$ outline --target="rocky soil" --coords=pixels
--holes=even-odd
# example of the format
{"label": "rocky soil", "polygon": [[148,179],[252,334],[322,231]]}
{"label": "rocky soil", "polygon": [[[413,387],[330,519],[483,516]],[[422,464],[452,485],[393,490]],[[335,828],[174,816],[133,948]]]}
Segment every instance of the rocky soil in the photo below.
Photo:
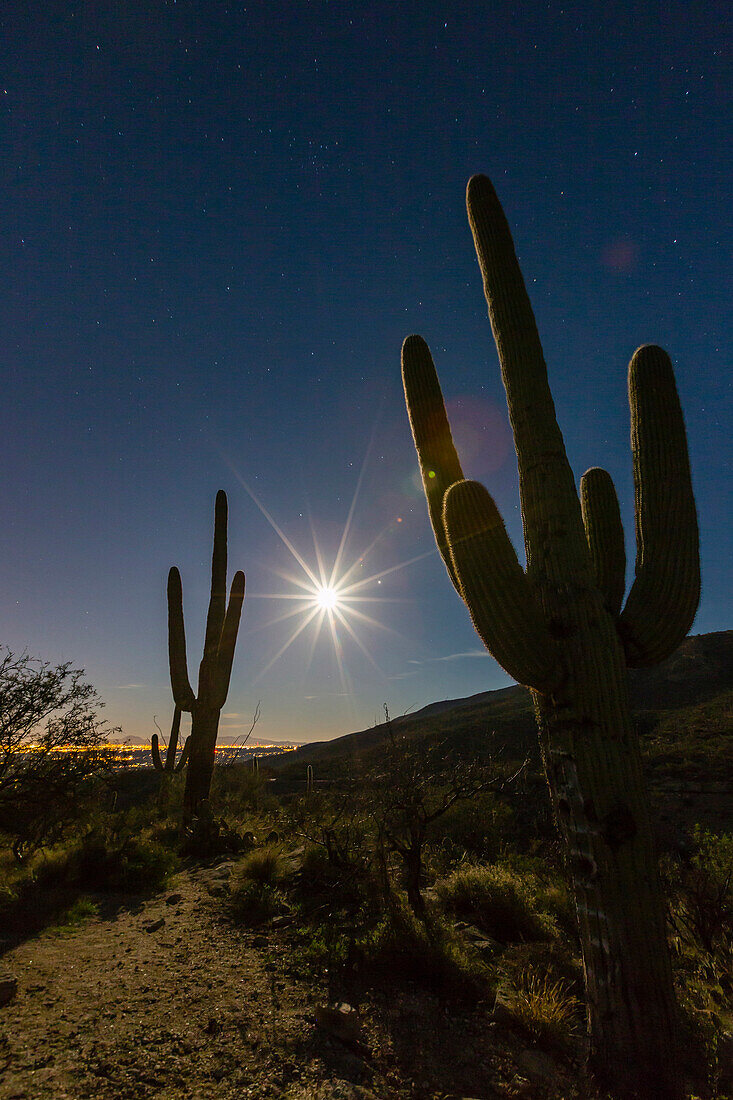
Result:
{"label": "rocky soil", "polygon": [[309,982],[293,973],[291,961],[297,933],[286,919],[253,933],[230,924],[223,903],[230,864],[190,869],[178,874],[164,893],[142,902],[127,897],[101,903],[100,914],[71,930],[50,929],[10,950],[0,964],[0,971],[17,978],[17,992],[0,1010],[0,1100],[80,1100],[87,1097],[126,1100],[285,1098],[289,1100],[372,1100],[376,1098],[486,1098],[501,1097],[564,1098],[596,1096],[577,1069],[533,1048],[491,1019],[491,1005],[465,1014],[408,985],[365,996],[357,1010],[334,1007],[341,997],[328,988],[328,974]]}

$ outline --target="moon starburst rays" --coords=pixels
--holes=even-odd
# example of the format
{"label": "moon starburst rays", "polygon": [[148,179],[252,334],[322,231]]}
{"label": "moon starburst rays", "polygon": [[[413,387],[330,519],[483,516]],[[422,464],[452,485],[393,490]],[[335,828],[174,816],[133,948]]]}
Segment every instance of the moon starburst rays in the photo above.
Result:
{"label": "moon starburst rays", "polygon": [[362,484],[366,462],[365,458],[335,556],[329,563],[324,556],[310,514],[308,518],[313,542],[314,561],[309,562],[298,550],[241,476],[235,472],[240,483],[289,552],[300,571],[272,570],[291,590],[248,593],[248,598],[290,601],[292,606],[264,624],[270,626],[291,620],[296,620],[288,637],[255,677],[255,682],[261,679],[311,625],[306,671],[313,659],[318,641],[326,622],[343,694],[351,695],[351,679],[346,668],[343,641],[346,635],[382,677],[387,676],[370,651],[358,627],[381,630],[402,638],[399,632],[360,610],[356,605],[408,602],[394,597],[383,597],[368,593],[369,587],[381,584],[383,579],[431,555],[432,550],[366,576],[357,576],[365,570],[365,560],[393,527],[389,524],[373,538],[362,553],[350,560],[345,560],[357,501]]}

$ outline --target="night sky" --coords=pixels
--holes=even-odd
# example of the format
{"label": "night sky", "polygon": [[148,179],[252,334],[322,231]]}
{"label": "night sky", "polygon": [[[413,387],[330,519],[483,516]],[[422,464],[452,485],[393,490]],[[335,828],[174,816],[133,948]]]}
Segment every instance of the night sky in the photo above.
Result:
{"label": "night sky", "polygon": [[[173,711],[167,665],[165,583],[170,565],[181,568],[191,676],[200,660],[208,591],[215,493],[222,487],[229,497],[229,572],[246,571],[247,593],[222,733],[238,733],[261,700],[260,736],[308,740],[364,728],[380,718],[384,702],[393,714],[511,682],[483,649],[435,551],[402,394],[399,351],[405,335],[420,332],[432,347],[467,476],[481,479],[495,497],[517,548],[522,546],[515,459],[498,364],[465,211],[465,184],[475,171],[491,175],[506,210],[542,336],[558,416],[576,478],[592,464],[609,469],[619,493],[633,572],[633,501],[626,378],[629,357],[641,342],[661,343],[672,356],[686,419],[701,529],[704,591],[694,633],[731,628],[729,459],[731,374],[727,348],[729,222],[723,5],[712,3],[602,3],[258,2],[10,3],[0,13],[1,315],[0,642],[83,668],[107,703],[106,718],[130,735],[148,737]],[[334,641],[326,623],[316,638],[316,618],[277,656],[304,619],[293,599],[306,575],[252,496],[315,573],[314,531],[325,566],[332,566],[348,521],[339,567],[363,584]]]}

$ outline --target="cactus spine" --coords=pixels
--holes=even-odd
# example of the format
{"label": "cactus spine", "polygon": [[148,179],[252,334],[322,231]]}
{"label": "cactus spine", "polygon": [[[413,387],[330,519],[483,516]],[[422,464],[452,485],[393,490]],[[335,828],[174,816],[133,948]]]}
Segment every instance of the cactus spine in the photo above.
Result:
{"label": "cactus spine", "polygon": [[527,569],[521,567],[492,498],[481,484],[463,479],[431,354],[421,337],[409,336],[403,345],[403,382],[435,537],[450,576],[487,648],[508,673],[532,690],[546,775],[573,882],[585,966],[589,1025],[595,1064],[620,1095],[678,1100],[682,1090],[676,1069],[675,1006],[663,910],[638,741],[629,717],[625,669],[658,662],[671,654],[690,628],[699,599],[698,537],[684,426],[670,361],[659,347],[639,347],[629,367],[637,542],[636,577],[623,610],[625,552],[617,499],[609,474],[595,468],[582,477],[579,498],[556,417],[539,337],[506,219],[490,181],[477,175],[468,183],[467,206],[500,362],[517,453]]}
{"label": "cactus spine", "polygon": [[168,606],[169,665],[174,702],[179,709],[192,714],[192,726],[188,741],[189,757],[184,796],[184,822],[190,821],[208,800],[214,763],[220,713],[227,697],[245,588],[245,575],[239,570],[233,579],[227,604],[226,596],[227,552],[227,520],[228,514],[226,494],[220,490],[216,496],[211,588],[203,655],[199,668],[198,693],[194,694],[188,677],[181,580],[178,568],[172,567],[169,573],[167,590]]}
{"label": "cactus spine", "polygon": [[151,749],[154,768],[159,772],[169,775],[181,773],[187,762],[189,749],[188,741],[184,742],[180,756],[176,762],[176,758],[182,712],[180,707],[175,706],[168,746],[167,748],[165,762],[162,761],[159,744],[159,736],[153,733]]}

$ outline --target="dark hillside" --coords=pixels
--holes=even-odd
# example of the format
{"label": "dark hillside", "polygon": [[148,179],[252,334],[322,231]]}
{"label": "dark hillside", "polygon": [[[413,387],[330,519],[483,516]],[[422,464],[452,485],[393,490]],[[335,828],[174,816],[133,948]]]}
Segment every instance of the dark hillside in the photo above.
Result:
{"label": "dark hillside", "polygon": [[[689,637],[669,660],[656,668],[635,670],[629,673],[629,687],[633,714],[639,730],[653,794],[661,819],[675,823],[675,829],[695,820],[717,829],[733,829],[733,781],[730,764],[733,717],[733,630]],[[537,737],[530,695],[526,689],[518,686],[430,704],[416,713],[392,719],[394,729],[429,746],[443,742],[456,754],[487,755],[512,761],[530,757],[533,770],[540,769]],[[388,734],[385,723],[329,741],[309,744],[273,763],[273,771],[284,779],[300,780],[310,763],[320,780],[338,780],[356,760],[366,764]]]}

